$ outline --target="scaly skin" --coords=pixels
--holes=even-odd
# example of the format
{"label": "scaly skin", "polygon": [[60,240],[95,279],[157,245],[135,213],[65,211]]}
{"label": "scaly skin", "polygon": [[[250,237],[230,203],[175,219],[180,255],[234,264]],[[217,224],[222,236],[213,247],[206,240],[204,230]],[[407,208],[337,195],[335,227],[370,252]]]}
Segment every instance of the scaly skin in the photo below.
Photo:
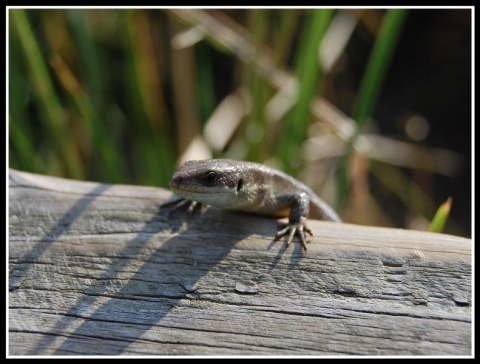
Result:
{"label": "scaly skin", "polygon": [[341,220],[333,209],[316,195],[310,188],[292,177],[280,171],[257,163],[222,159],[210,159],[212,160],[190,161],[183,164],[173,175],[169,184],[172,191],[184,199],[224,209],[261,214],[278,217],[289,217],[289,222],[286,227],[278,231],[274,240],[288,234],[287,248],[296,234],[299,238],[304,249],[307,250],[306,233],[312,235],[311,231],[306,225],[307,217],[330,221],[341,222]]}

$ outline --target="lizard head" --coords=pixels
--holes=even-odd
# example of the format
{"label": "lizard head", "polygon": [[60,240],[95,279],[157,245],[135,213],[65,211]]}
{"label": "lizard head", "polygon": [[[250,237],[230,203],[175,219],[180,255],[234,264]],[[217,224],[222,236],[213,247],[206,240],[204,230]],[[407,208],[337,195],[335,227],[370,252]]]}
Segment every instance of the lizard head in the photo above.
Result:
{"label": "lizard head", "polygon": [[240,200],[240,195],[244,186],[244,181],[241,176],[241,173],[236,162],[231,160],[223,159],[210,159],[212,160],[191,161],[185,162],[173,175],[169,183],[170,189],[176,194],[184,199],[191,200],[221,208],[231,208],[238,205]]}

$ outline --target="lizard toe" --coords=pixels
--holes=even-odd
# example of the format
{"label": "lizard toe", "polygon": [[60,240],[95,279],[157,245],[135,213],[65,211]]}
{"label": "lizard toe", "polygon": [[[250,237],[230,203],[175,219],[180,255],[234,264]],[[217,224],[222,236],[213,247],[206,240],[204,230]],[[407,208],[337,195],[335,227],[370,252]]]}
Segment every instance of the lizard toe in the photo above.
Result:
{"label": "lizard toe", "polygon": [[286,249],[290,245],[296,235],[300,239],[300,243],[301,243],[304,250],[307,251],[307,245],[308,241],[306,239],[306,233],[312,235],[311,230],[303,224],[294,224],[288,225],[277,232],[275,236],[275,241],[288,234],[288,240],[287,238]]}

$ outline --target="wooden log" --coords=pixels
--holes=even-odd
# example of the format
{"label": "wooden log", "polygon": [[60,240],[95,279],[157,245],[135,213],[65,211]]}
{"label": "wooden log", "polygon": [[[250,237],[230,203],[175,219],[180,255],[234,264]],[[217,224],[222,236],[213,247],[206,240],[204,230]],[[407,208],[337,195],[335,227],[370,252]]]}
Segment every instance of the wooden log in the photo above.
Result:
{"label": "wooden log", "polygon": [[278,221],[264,217],[223,211],[213,208],[189,216],[185,210],[172,210],[160,207],[173,196],[165,189],[74,181],[9,170],[9,330],[8,355],[364,355],[472,355],[471,278],[471,240],[443,234],[309,221],[314,234],[306,254],[297,243],[285,250],[284,241],[273,242]]}

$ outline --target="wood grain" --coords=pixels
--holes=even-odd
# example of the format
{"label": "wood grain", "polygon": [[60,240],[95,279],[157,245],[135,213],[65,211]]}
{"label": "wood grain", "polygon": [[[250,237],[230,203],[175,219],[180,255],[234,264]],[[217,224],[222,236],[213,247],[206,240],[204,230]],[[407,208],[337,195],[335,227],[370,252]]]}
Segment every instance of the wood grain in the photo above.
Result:
{"label": "wood grain", "polygon": [[472,355],[471,278],[471,240],[443,234],[309,221],[314,236],[305,255],[298,243],[285,250],[284,241],[272,242],[278,225],[276,220],[258,216],[223,211],[213,208],[189,216],[185,211],[160,207],[173,196],[164,189],[72,181],[9,170],[9,246],[8,355],[336,355],[449,355],[468,356]]}

